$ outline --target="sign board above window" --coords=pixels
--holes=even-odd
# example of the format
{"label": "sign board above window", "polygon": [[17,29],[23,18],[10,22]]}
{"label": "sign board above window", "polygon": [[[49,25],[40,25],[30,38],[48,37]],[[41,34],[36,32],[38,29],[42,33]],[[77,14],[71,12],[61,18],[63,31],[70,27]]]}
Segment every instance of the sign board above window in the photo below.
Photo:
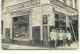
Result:
{"label": "sign board above window", "polygon": [[28,1],[21,3],[14,5],[7,7],[8,12],[9,11],[18,9],[23,8],[29,6],[40,4],[40,0],[32,0]]}
{"label": "sign board above window", "polygon": [[77,9],[75,9],[70,6],[69,6],[66,4],[56,0],[50,0],[50,3],[55,5],[59,7],[67,10],[67,11],[76,12],[77,12]]}

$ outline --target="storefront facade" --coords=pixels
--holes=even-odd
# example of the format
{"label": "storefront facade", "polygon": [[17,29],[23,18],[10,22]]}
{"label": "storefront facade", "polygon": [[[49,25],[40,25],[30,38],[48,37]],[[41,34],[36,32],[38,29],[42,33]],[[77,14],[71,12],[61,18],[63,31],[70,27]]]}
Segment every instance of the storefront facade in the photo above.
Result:
{"label": "storefront facade", "polygon": [[[66,30],[70,30],[71,32],[70,28],[71,28],[73,32],[74,33],[76,33],[73,30],[74,28],[69,24],[76,20],[78,21],[78,17],[76,17],[78,15],[78,11],[75,9],[68,6],[64,4],[59,1],[51,0],[47,0],[47,2],[45,2],[41,0],[36,0],[34,1],[29,1],[18,4],[11,6],[7,7],[6,9],[6,13],[2,14],[3,26],[3,35],[2,42],[15,44],[28,45],[32,45],[36,46],[34,45],[41,46],[49,46],[50,39],[49,38],[50,33],[52,30],[53,29],[58,29],[58,31],[61,27],[66,33]],[[72,19],[75,14],[75,20],[74,18],[74,20],[72,20]],[[73,34],[74,36],[74,37],[77,35]],[[74,40],[75,41],[77,39],[74,39]]]}

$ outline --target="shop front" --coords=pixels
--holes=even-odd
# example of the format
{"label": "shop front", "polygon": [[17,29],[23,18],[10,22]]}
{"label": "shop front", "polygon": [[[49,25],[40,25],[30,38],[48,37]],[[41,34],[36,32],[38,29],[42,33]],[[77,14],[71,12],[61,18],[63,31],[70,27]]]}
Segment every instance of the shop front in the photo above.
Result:
{"label": "shop front", "polygon": [[[36,19],[38,18],[36,17],[42,18],[40,17],[39,16],[40,15],[40,11],[36,11],[36,10],[40,10],[40,5],[39,7],[40,1],[41,0],[34,0],[36,1],[29,0],[31,1],[27,1],[22,3],[17,4],[7,7],[6,6],[6,11],[9,15],[10,20],[9,18],[8,20],[12,22],[8,22],[12,24],[9,25],[9,29],[7,30],[10,30],[8,36],[9,34],[9,37],[5,35],[7,37],[6,41],[8,41],[8,43],[16,44],[23,45],[39,45],[40,47],[41,43],[40,38],[41,40],[40,33],[41,33],[40,26],[41,23],[39,21],[41,20]],[[39,15],[37,16],[35,15]]]}
{"label": "shop front", "polygon": [[[67,7],[67,8],[63,8],[64,4],[63,4],[59,6],[59,4],[56,5],[58,6],[53,5],[53,3],[49,4],[45,4],[47,5],[43,4],[41,6],[39,1],[41,0],[37,0],[37,2],[32,4],[35,4],[33,5],[32,6],[30,2],[29,6],[25,3],[27,2],[19,4],[6,8],[9,10],[7,10],[10,16],[10,20],[9,24],[11,21],[11,25],[9,25],[9,28],[11,29],[5,29],[9,31],[5,33],[9,33],[11,34],[9,34],[6,36],[8,40],[6,41],[9,41],[13,44],[27,45],[31,46],[29,45],[34,46],[44,46],[42,47],[46,46],[46,47],[50,45],[50,31],[51,33],[52,29],[55,29],[60,30],[60,29],[65,31],[65,33],[68,29],[69,32],[73,31],[73,29],[77,31],[75,26],[75,22],[78,23],[78,22],[73,20],[73,22],[72,20],[74,26],[73,27],[71,26],[72,24],[70,26],[70,21],[69,17],[70,19],[69,13],[69,9],[66,9],[69,8],[74,11],[76,10],[74,10],[68,6]],[[75,32],[76,36],[78,32]],[[13,8],[15,9],[10,9]],[[72,30],[69,29],[71,28]],[[62,10],[61,8],[62,6]],[[17,7],[18,6],[20,7]],[[27,6],[29,7],[26,7]],[[10,32],[11,30],[11,33]]]}

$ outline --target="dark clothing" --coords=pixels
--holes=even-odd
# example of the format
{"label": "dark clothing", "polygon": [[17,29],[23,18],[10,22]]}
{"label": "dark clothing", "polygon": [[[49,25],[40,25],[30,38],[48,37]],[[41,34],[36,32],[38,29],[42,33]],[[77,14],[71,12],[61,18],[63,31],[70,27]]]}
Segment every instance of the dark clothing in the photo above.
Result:
{"label": "dark clothing", "polygon": [[52,49],[53,45],[53,40],[51,40],[50,42],[50,46]]}
{"label": "dark clothing", "polygon": [[50,42],[50,47],[53,48],[54,47],[55,49],[55,42],[56,41],[52,40]]}
{"label": "dark clothing", "polygon": [[64,38],[63,41],[63,46],[66,46],[67,40],[67,38]]}
{"label": "dark clothing", "polygon": [[60,40],[60,46],[63,46],[63,40]]}
{"label": "dark clothing", "polygon": [[56,42],[56,47],[60,46],[59,45],[59,39],[57,39]]}
{"label": "dark clothing", "polygon": [[68,46],[71,46],[71,42],[72,41],[68,40]]}
{"label": "dark clothing", "polygon": [[55,49],[55,44],[56,44],[54,39],[53,42],[53,46]]}
{"label": "dark clothing", "polygon": [[60,40],[58,40],[58,45],[56,46],[60,46]]}

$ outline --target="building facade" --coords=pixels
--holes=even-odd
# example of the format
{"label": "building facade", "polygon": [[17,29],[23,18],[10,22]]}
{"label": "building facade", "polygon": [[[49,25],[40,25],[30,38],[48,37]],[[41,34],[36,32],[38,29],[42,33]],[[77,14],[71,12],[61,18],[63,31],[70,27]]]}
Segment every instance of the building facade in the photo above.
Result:
{"label": "building facade", "polygon": [[72,35],[73,41],[79,42],[78,41],[78,0],[9,0],[3,1],[5,0],[1,1],[3,2],[2,5],[2,22],[1,20],[2,24],[2,42],[5,43],[17,44],[30,45],[46,46],[49,46],[50,38],[49,40],[50,33],[52,29],[59,29],[57,30],[61,29],[65,30],[66,33],[67,29]]}

